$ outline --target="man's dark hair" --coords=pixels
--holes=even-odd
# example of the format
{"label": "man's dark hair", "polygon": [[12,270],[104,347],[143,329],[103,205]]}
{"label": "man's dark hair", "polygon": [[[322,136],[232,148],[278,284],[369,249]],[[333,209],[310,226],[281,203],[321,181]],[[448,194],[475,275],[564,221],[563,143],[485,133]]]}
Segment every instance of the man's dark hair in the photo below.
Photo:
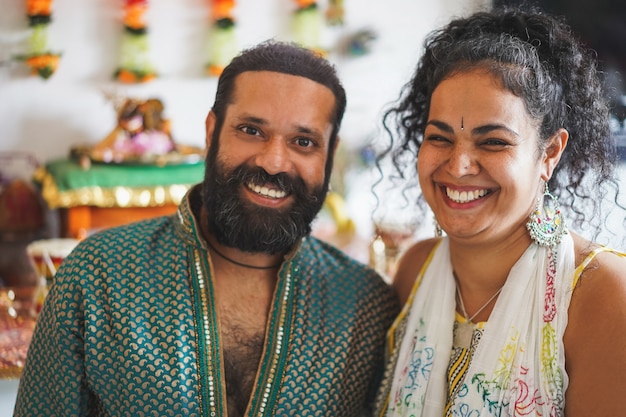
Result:
{"label": "man's dark hair", "polygon": [[247,71],[268,71],[303,77],[325,86],[332,91],[335,98],[335,106],[331,120],[333,127],[330,139],[328,160],[326,166],[326,177],[329,178],[332,166],[333,150],[346,106],[346,96],[345,91],[338,77],[334,66],[320,55],[310,50],[291,43],[269,40],[243,51],[230,62],[223,71],[219,78],[215,100],[212,109],[216,116],[216,124],[215,129],[218,134],[221,130],[227,106],[231,103],[233,97],[234,85],[237,76]]}

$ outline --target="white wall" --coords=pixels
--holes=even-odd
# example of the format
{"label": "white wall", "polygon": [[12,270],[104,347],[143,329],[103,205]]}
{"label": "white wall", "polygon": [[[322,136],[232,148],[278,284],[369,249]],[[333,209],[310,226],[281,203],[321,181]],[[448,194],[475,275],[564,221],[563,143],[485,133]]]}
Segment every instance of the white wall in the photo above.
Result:
{"label": "white wall", "polygon": [[[0,151],[17,150],[33,152],[41,162],[65,156],[72,145],[98,142],[115,126],[115,112],[102,91],[114,91],[137,97],[155,96],[164,101],[166,114],[172,121],[174,139],[182,143],[204,146],[203,122],[214,95],[216,79],[203,77],[205,35],[209,22],[209,0],[151,0],[147,20],[152,60],[162,77],[155,82],[137,86],[125,86],[111,82],[111,76],[117,65],[117,54],[122,27],[120,23],[122,0],[54,0],[53,5],[53,21],[48,30],[51,48],[64,52],[57,72],[48,80],[28,76],[23,63],[6,61],[14,54],[23,52],[23,41],[28,33],[23,0],[0,0],[0,99]],[[348,141],[359,142],[375,129],[381,107],[395,96],[413,68],[424,34],[445,21],[453,14],[462,14],[484,4],[486,0],[345,0],[346,25],[340,29],[325,29],[324,36],[327,45],[358,29],[368,26],[379,33],[372,55],[356,58],[345,58],[333,53],[329,57],[338,67],[348,92],[349,102],[342,136]],[[288,40],[290,11],[294,6],[292,0],[239,0],[236,9],[239,45],[245,47],[271,37]]]}
{"label": "white wall", "polygon": [[[161,77],[150,83],[130,86],[112,82],[112,75],[118,65],[118,49],[122,32],[122,0],[54,0],[49,36],[51,49],[63,52],[57,72],[48,81],[29,74],[24,64],[9,59],[16,54],[23,53],[28,31],[23,0],[0,0],[0,151],[25,151],[33,153],[40,163],[66,156],[73,145],[94,144],[106,136],[116,125],[116,116],[112,103],[106,99],[104,92],[139,97],[158,97],[165,103],[165,114],[171,121],[174,140],[185,144],[204,146],[204,120],[213,100],[217,80],[203,75],[209,14],[209,0],[151,0],[147,18],[151,58]],[[463,15],[480,8],[488,8],[492,0],[344,0],[346,25],[339,28],[325,27],[323,34],[324,46],[332,50],[328,58],[336,64],[348,94],[348,105],[341,133],[342,141],[348,150],[360,147],[377,135],[382,107],[397,97],[401,87],[408,79],[416,63],[425,34],[448,21],[451,16]],[[292,0],[239,0],[236,7],[237,34],[240,47],[247,47],[269,38],[290,40],[290,16],[295,4]],[[331,49],[349,35],[364,28],[372,29],[378,34],[371,53],[360,57],[347,57]],[[370,204],[369,187],[359,187],[359,195],[350,198],[349,214],[356,219],[360,234],[367,237],[370,233],[370,212],[362,204]],[[325,10],[328,0],[319,0],[318,4]]]}

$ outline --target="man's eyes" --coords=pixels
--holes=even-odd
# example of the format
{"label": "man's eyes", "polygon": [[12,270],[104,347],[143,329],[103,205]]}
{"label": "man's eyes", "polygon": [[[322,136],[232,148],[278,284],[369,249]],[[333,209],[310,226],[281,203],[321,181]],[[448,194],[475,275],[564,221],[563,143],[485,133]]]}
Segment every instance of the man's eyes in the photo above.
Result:
{"label": "man's eyes", "polygon": [[260,130],[252,126],[245,125],[238,128],[244,133],[250,135],[258,135],[260,134]]}
{"label": "man's eyes", "polygon": [[315,142],[309,138],[303,137],[295,139],[295,143],[299,146],[307,148],[315,146]]}
{"label": "man's eyes", "polygon": [[[311,148],[317,147],[317,142],[312,138],[304,136],[299,136],[294,138],[289,142],[300,148],[310,149]],[[249,125],[242,125],[237,127],[238,130],[244,134],[250,136],[265,136],[262,130],[256,127]]]}

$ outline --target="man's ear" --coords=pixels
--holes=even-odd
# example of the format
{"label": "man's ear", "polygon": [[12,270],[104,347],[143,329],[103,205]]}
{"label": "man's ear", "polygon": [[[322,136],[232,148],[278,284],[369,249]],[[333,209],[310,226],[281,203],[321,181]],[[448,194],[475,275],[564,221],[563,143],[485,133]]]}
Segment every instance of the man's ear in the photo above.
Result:
{"label": "man's ear", "polygon": [[567,130],[561,128],[548,140],[546,148],[544,152],[543,168],[542,179],[547,182],[550,179],[555,168],[559,162],[562,155],[567,145],[569,134]]}
{"label": "man's ear", "polygon": [[216,124],[216,116],[212,109],[210,110],[206,118],[205,123],[206,139],[205,137],[206,147],[207,151],[210,148],[211,142],[215,128]]}

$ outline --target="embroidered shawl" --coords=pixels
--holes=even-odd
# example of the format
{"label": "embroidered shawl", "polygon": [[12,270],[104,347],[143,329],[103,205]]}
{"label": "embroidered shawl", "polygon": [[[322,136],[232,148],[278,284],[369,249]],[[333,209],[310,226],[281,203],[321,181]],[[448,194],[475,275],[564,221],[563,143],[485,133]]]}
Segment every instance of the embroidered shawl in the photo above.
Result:
{"label": "embroidered shawl", "polygon": [[[532,243],[512,269],[488,321],[485,325],[482,339],[475,352],[466,377],[452,404],[453,415],[470,416],[512,416],[533,415],[554,416],[563,415],[564,395],[568,383],[562,338],[567,324],[567,312],[573,288],[575,263],[572,236],[566,235],[561,243],[553,248],[545,248]],[[388,416],[408,416],[441,417],[446,403],[446,371],[451,355],[455,306],[455,283],[451,266],[448,240],[444,237],[431,254],[415,283],[411,296],[390,332],[391,361],[387,370],[386,381],[378,396],[378,414]]]}

